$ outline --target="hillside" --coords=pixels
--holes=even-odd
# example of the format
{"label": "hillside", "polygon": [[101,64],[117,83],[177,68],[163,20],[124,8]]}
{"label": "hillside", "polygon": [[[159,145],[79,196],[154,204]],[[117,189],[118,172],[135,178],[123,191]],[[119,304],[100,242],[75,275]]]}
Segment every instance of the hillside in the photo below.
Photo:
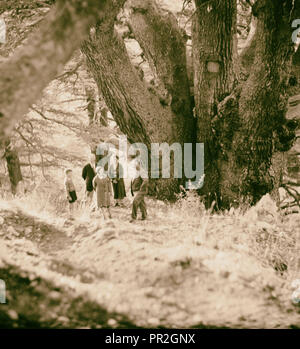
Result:
{"label": "hillside", "polygon": [[[18,202],[1,203],[1,261],[0,278],[7,280],[7,304],[0,307],[2,326],[23,327],[29,324],[33,327],[120,327],[125,326],[159,327],[295,328],[300,326],[300,307],[291,303],[292,283],[298,276],[299,264],[299,234],[300,214],[283,217],[278,214],[270,199],[266,196],[257,206],[245,214],[235,210],[221,215],[213,215],[203,210],[197,217],[194,212],[199,209],[194,198],[190,197],[173,206],[150,200],[150,219],[146,223],[141,221],[133,225],[128,222],[129,210],[114,208],[112,221],[105,222],[95,213],[88,214],[85,210],[78,210],[75,221],[70,222],[62,216],[45,215],[42,211],[34,214],[24,209],[24,201]],[[36,300],[32,307],[32,296]]]}
{"label": "hillside", "polygon": [[[284,180],[288,187],[280,188],[281,204],[285,209],[279,210],[270,195],[266,195],[252,208],[242,206],[218,213],[205,209],[200,197],[192,190],[181,194],[175,204],[146,197],[150,219],[129,223],[132,200],[129,191],[130,178],[126,180],[127,197],[124,208],[112,207],[113,219],[105,221],[100,213],[92,211],[85,203],[85,184],[82,178],[82,168],[90,159],[91,150],[101,142],[119,137],[121,133],[106,105],[99,89],[89,73],[83,56],[78,50],[61,73],[43,92],[42,98],[33,105],[23,121],[19,122],[11,136],[11,141],[20,160],[23,177],[16,196],[12,196],[5,156],[0,163],[0,278],[6,282],[6,304],[0,304],[0,328],[273,328],[300,328],[300,303],[291,298],[300,280],[300,213],[299,204],[300,158],[299,127],[296,140],[289,152],[279,154],[284,170]],[[0,12],[8,25],[8,44],[0,47],[0,63],[10,57],[16,48],[26,43],[29,34],[45,16],[52,1],[44,0],[32,8],[29,0],[22,0],[23,6],[19,13],[15,8],[15,2],[9,0],[9,9],[4,12],[0,4]],[[149,90],[160,87],[159,82],[142,49],[130,31],[124,9],[116,22],[116,29],[124,40],[130,61]],[[157,0],[161,10],[172,11],[182,29],[186,30],[188,75],[193,88],[191,32],[191,20],[194,8],[187,1]],[[64,170],[71,167],[78,200],[73,219],[69,219],[64,182]],[[238,42],[240,51],[246,41],[250,24],[249,8],[238,7]],[[300,120],[300,101],[299,86],[290,87],[290,97],[287,116],[289,120]],[[103,113],[108,124],[100,123]]]}

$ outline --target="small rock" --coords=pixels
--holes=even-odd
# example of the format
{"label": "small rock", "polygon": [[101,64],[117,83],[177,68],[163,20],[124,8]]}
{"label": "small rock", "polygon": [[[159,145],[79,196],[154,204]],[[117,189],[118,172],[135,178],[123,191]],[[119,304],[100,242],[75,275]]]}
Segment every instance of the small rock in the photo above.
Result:
{"label": "small rock", "polygon": [[57,300],[61,298],[61,294],[60,293],[56,291],[51,291],[53,292],[50,292],[48,296],[49,296],[49,298],[53,300]]}
{"label": "small rock", "polygon": [[15,310],[11,309],[8,311],[8,316],[13,320],[18,320],[19,317],[18,316],[17,312]]}
{"label": "small rock", "polygon": [[119,304],[116,308],[116,312],[123,314],[125,314],[129,312],[129,306],[125,304]]}
{"label": "small rock", "polygon": [[32,233],[33,229],[33,228],[29,226],[30,227],[26,227],[24,231],[25,235],[28,235]]}
{"label": "small rock", "polygon": [[159,320],[156,318],[152,318],[148,319],[148,321],[149,325],[154,326],[158,326],[159,324]]}
{"label": "small rock", "polygon": [[69,322],[69,318],[68,318],[64,316],[59,316],[61,317],[58,317],[57,321],[63,323],[65,323]]}
{"label": "small rock", "polygon": [[117,321],[114,319],[109,319],[107,323],[109,326],[113,327],[117,325]]}
{"label": "small rock", "polygon": [[276,202],[271,198],[270,194],[265,194],[255,206],[256,209],[266,212],[276,214],[278,210],[277,205],[276,207]]}
{"label": "small rock", "polygon": [[221,271],[220,274],[220,276],[224,278],[228,278],[230,276],[230,272],[228,271]]}
{"label": "small rock", "polygon": [[196,314],[192,317],[192,322],[195,324],[199,324],[201,323],[203,319],[200,315]]}
{"label": "small rock", "polygon": [[258,229],[270,231],[270,230],[274,229],[274,226],[273,225],[263,221],[258,221],[257,220],[256,225]]}
{"label": "small rock", "polygon": [[300,279],[297,279],[293,280],[293,281],[291,285],[292,288],[295,289],[300,288]]}
{"label": "small rock", "polygon": [[4,218],[0,216],[0,225],[3,225],[4,223]]}
{"label": "small rock", "polygon": [[19,233],[11,226],[10,225],[7,229],[7,233],[11,235],[18,236],[19,236]]}

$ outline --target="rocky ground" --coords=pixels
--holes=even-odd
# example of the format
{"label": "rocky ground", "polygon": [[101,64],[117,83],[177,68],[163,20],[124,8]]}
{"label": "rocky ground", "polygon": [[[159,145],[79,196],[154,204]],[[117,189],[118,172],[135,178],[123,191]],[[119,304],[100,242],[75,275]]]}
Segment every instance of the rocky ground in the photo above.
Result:
{"label": "rocky ground", "polygon": [[2,203],[0,211],[0,278],[6,281],[7,295],[7,304],[0,304],[0,327],[100,328],[164,327],[235,328],[300,328],[300,308],[291,301],[292,288],[290,283],[299,277],[299,234],[300,218],[299,214],[283,217],[277,214],[271,202],[267,199],[244,215],[236,210],[223,215],[212,215],[204,211],[196,216],[199,207],[187,210],[192,203],[188,201],[171,207],[162,203],[149,200],[150,209],[149,222],[139,221],[133,225],[129,223],[128,209],[114,209],[114,219],[105,223],[98,214],[77,214],[75,220],[67,220],[64,216],[43,218],[28,214],[20,203]]}

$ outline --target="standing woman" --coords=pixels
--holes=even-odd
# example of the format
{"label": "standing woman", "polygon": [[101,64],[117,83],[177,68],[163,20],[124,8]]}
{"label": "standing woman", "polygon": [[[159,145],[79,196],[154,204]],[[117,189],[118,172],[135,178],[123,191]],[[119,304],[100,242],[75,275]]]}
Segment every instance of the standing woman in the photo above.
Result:
{"label": "standing woman", "polygon": [[105,210],[106,212],[107,210],[108,216],[111,220],[112,217],[110,209],[110,199],[112,191],[111,186],[111,182],[109,178],[107,173],[108,167],[107,163],[104,168],[103,168],[99,166],[96,170],[97,174],[94,178],[93,181],[93,186],[96,191],[98,209],[101,209],[105,220],[106,218]]}
{"label": "standing woman", "polygon": [[114,197],[115,201],[116,199],[116,205],[114,206],[123,206],[123,199],[126,197],[126,193],[124,179],[124,171],[122,165],[120,164],[118,156],[116,158],[116,166],[113,170],[113,175],[111,175],[113,185]]}

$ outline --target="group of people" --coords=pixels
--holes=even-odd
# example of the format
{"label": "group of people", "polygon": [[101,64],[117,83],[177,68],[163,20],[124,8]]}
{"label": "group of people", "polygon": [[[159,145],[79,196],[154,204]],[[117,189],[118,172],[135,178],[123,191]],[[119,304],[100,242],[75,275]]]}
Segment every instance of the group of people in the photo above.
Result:
{"label": "group of people", "polygon": [[[123,201],[126,196],[126,191],[125,186],[123,169],[117,157],[116,162],[114,166],[106,164],[103,167],[94,165],[95,161],[94,157],[92,156],[89,162],[83,168],[82,173],[82,177],[85,182],[87,204],[92,205],[93,201],[94,193],[96,193],[96,204],[98,209],[102,211],[104,218],[112,218],[111,208],[112,204],[111,198],[113,191],[113,195],[115,202],[115,206],[124,207]],[[131,182],[131,193],[134,198],[132,205],[131,219],[130,222],[134,222],[137,218],[139,208],[140,210],[144,221],[147,217],[147,209],[145,201],[145,197],[148,192],[148,179],[141,176],[139,164],[136,164],[136,171],[137,174]],[[72,215],[74,204],[77,200],[77,196],[75,186],[72,177],[72,169],[67,169],[65,172],[65,185],[69,207],[70,215]]]}

